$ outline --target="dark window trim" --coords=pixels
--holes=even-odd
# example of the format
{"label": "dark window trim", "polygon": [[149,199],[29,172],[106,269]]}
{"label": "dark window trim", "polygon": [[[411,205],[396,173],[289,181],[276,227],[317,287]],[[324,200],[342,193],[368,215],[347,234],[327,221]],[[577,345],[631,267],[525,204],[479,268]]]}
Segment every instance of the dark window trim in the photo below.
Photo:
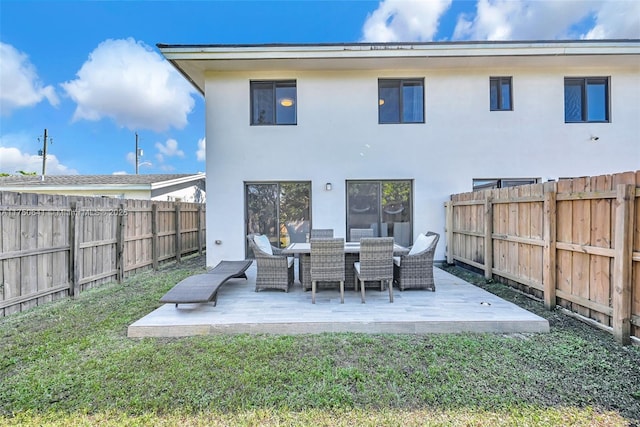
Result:
{"label": "dark window trim", "polygon": [[[566,89],[568,83],[574,84],[579,83],[581,87],[582,115],[581,120],[568,120],[565,113],[565,123],[610,123],[611,120],[610,115],[610,77],[564,77],[564,88]],[[588,120],[588,109],[589,105],[588,98],[588,91],[587,89],[589,84],[595,84],[597,83],[604,83],[605,87],[605,101],[604,99],[605,116],[605,120]],[[566,97],[564,101],[566,109]]]}
{"label": "dark window trim", "polygon": [[[250,80],[250,126],[293,126],[297,125],[297,105],[298,101],[297,92],[297,81],[294,79],[285,79],[281,80]],[[273,96],[273,114],[272,123],[258,123],[255,118],[253,105],[254,101],[253,90],[254,84],[271,84]],[[279,87],[292,87],[296,89],[296,96],[295,96],[293,108],[295,108],[295,119],[293,123],[278,123],[276,111],[277,107],[276,90]]]}
{"label": "dark window trim", "polygon": [[[497,76],[495,77],[490,77],[490,91],[491,89],[491,82],[497,82],[497,88],[498,108],[492,108],[490,103],[490,111],[513,111],[513,84],[512,77],[508,76]],[[503,98],[502,89],[502,84],[507,81],[509,85],[509,108],[501,108]]]}
{"label": "dark window trim", "polygon": [[[380,82],[397,82],[399,90],[399,121],[388,121],[382,122],[380,119],[380,104],[378,107],[378,124],[424,124],[426,111],[425,110],[425,78],[421,77],[417,78],[378,78],[378,101],[379,103],[381,98],[380,89]],[[402,89],[405,83],[419,83],[422,88],[422,117],[420,121],[410,122],[405,122],[403,119],[404,104],[403,99],[403,93]]]}

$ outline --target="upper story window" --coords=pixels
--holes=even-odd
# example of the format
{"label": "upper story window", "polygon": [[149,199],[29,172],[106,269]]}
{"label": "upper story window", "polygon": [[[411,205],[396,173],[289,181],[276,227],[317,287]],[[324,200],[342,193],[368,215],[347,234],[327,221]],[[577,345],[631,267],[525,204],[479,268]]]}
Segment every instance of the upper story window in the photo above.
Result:
{"label": "upper story window", "polygon": [[509,111],[513,110],[512,103],[512,77],[490,77],[490,111]]}
{"label": "upper story window", "polygon": [[564,89],[565,123],[593,122],[609,122],[609,77],[596,77],[576,78],[572,77],[564,79]]}
{"label": "upper story window", "polygon": [[378,79],[379,99],[379,123],[383,124],[390,123],[424,123],[424,79],[413,78],[413,79]]}
{"label": "upper story window", "polygon": [[251,101],[251,125],[295,125],[297,122],[297,113],[296,80],[287,80],[285,81],[253,81],[250,83]]}

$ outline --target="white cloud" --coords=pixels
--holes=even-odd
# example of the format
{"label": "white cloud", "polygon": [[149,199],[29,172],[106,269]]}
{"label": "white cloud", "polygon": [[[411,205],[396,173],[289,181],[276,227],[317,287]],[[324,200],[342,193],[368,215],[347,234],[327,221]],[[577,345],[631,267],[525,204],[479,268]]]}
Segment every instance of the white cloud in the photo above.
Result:
{"label": "white cloud", "polygon": [[596,25],[588,32],[584,36],[585,39],[621,39],[625,38],[640,39],[640,1],[636,0],[627,1],[619,0],[617,1],[608,1],[602,4],[596,13]]}
{"label": "white cloud", "polygon": [[[0,173],[4,173],[15,174],[17,171],[36,172],[39,176],[42,172],[42,157],[38,155],[24,153],[19,149],[15,147],[6,147],[0,146]],[[79,173],[75,169],[71,169],[60,163],[57,157],[51,154],[47,154],[45,175],[75,175]]]}
{"label": "white cloud", "polygon": [[184,157],[185,153],[178,148],[178,142],[174,139],[168,139],[164,145],[158,141],[155,145],[156,149],[159,151],[162,156],[171,157],[177,156],[178,157]]}
{"label": "white cloud", "polygon": [[[452,39],[475,40],[540,40],[598,38],[640,38],[640,3],[636,0],[597,0],[575,1],[527,0],[520,1],[505,0],[478,0],[475,15],[463,15],[459,17]],[[596,20],[596,27],[577,30],[592,19]]]}
{"label": "white cloud", "polygon": [[187,115],[194,109],[195,101],[192,96],[195,92],[194,88],[157,53],[143,43],[130,39],[105,40],[93,51],[77,73],[78,79],[61,84],[66,92],[77,104],[73,119],[96,121],[106,117],[110,118],[118,125],[132,130],[147,129],[160,132],[171,128],[184,128],[187,124]]}
{"label": "white cloud", "polygon": [[127,175],[129,174],[125,171],[116,171],[111,174],[113,175]]}
{"label": "white cloud", "polygon": [[206,140],[207,139],[203,138],[198,141],[198,149],[196,153],[197,159],[197,161],[206,161]]}
{"label": "white cloud", "polygon": [[369,42],[392,42],[415,41],[431,41],[436,35],[440,18],[451,5],[452,0],[382,0],[375,11],[368,16],[363,27],[363,40]]}
{"label": "white cloud", "polygon": [[46,98],[53,107],[59,105],[59,100],[52,86],[44,86],[39,79],[35,66],[29,60],[28,56],[8,44],[0,42],[0,115],[4,116],[10,114],[15,109],[34,106]]}

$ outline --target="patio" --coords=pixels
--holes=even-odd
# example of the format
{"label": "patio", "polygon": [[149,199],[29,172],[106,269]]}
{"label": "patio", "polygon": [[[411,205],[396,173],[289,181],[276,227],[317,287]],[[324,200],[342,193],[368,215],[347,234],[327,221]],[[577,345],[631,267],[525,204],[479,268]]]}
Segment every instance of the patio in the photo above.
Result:
{"label": "patio", "polygon": [[361,304],[359,292],[354,292],[352,282],[345,285],[345,304],[340,304],[339,288],[320,289],[316,295],[316,304],[311,304],[311,292],[304,292],[297,280],[288,293],[268,290],[255,292],[256,263],[247,270],[248,279],[232,279],[218,291],[218,306],[211,304],[181,304],[176,308],[174,304],[165,304],[129,326],[128,337],[177,337],[198,335],[247,333],[256,334],[299,334],[328,332],[403,333],[419,334],[473,332],[504,333],[537,333],[550,331],[548,321],[438,268],[433,268],[437,292],[418,290],[394,291],[395,303],[389,303],[389,293],[367,288],[367,304]]}

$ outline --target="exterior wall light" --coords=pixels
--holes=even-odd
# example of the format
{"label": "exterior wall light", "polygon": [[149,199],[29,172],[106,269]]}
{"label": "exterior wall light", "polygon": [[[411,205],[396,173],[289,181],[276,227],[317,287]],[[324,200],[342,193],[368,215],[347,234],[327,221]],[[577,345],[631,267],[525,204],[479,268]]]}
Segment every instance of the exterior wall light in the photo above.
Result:
{"label": "exterior wall light", "polygon": [[332,189],[332,184],[329,182],[328,181],[325,185],[325,190],[327,191],[331,191]]}

